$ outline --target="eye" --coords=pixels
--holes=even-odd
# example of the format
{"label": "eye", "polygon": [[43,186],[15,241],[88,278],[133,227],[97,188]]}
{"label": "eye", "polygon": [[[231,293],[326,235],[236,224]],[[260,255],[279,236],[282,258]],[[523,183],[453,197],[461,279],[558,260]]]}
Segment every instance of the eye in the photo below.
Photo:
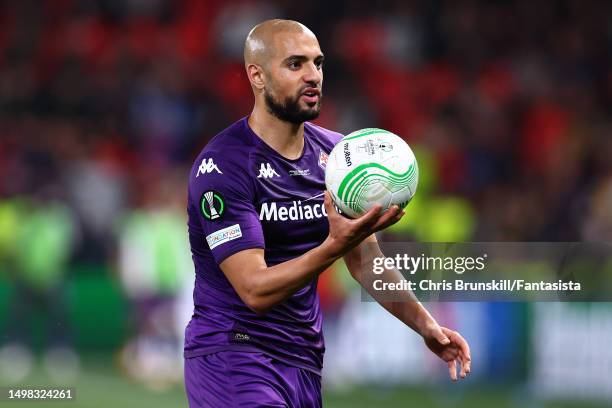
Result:
{"label": "eye", "polygon": [[320,61],[316,61],[315,64],[316,66],[319,70],[322,69],[323,65],[323,61],[321,59]]}
{"label": "eye", "polygon": [[300,68],[301,64],[299,61],[292,61],[288,63],[289,68],[293,70],[296,70]]}

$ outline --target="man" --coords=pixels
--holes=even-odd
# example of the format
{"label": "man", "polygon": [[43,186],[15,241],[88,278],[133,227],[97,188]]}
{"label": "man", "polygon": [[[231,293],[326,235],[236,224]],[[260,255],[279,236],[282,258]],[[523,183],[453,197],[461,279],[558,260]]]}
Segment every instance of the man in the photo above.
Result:
{"label": "man", "polygon": [[[188,399],[191,407],[316,407],[321,406],[321,373],[323,354],[322,318],[316,291],[317,276],[342,256],[352,275],[363,284],[360,263],[381,252],[363,247],[363,242],[376,243],[375,233],[398,221],[404,213],[395,206],[384,212],[377,206],[358,219],[350,220],[337,213],[324,189],[324,171],[327,155],[342,136],[307,122],[318,116],[322,98],[323,58],[316,36],[299,22],[271,19],[258,25],[248,34],[244,50],[245,68],[255,96],[255,104],[251,115],[235,123],[212,139],[197,159],[189,178],[189,234],[196,271],[193,317],[186,330],[185,351],[185,382]],[[451,378],[456,379],[456,361],[461,362],[461,377],[470,370],[469,347],[459,334],[440,326],[410,293],[405,293],[405,302],[379,302],[389,311],[423,336],[428,347],[449,364]],[[397,271],[385,271],[386,280],[398,280]]]}

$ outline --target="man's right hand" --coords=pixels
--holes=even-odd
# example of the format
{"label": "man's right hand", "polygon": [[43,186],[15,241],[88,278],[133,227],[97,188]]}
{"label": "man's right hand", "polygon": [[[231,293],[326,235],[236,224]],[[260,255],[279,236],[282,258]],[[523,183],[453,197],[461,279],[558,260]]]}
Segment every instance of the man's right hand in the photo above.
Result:
{"label": "man's right hand", "polygon": [[339,257],[360,244],[363,240],[376,232],[386,228],[394,224],[399,221],[405,212],[396,205],[391,206],[388,210],[383,212],[380,204],[377,204],[366,213],[360,217],[355,219],[350,219],[346,218],[337,212],[334,206],[329,192],[325,191],[324,203],[326,211],[328,215],[329,229],[329,234],[324,245],[327,245],[333,255]]}

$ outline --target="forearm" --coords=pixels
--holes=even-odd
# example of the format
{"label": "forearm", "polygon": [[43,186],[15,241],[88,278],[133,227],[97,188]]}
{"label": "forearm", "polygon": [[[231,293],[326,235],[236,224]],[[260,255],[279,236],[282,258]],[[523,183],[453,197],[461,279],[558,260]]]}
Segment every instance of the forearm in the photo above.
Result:
{"label": "forearm", "polygon": [[386,283],[398,283],[402,281],[403,277],[400,272],[395,269],[385,269],[382,274],[374,274],[372,269],[374,257],[384,257],[373,234],[358,247],[347,253],[344,258],[351,274],[382,306],[401,321],[421,335],[428,348],[439,357],[448,364],[451,380],[457,380],[457,361],[462,365],[460,375],[462,379],[470,372],[471,360],[469,346],[463,337],[457,332],[440,326],[422,305],[411,291],[393,292],[391,301],[385,300],[381,292],[374,290],[373,281],[379,279]]}
{"label": "forearm", "polygon": [[392,293],[393,300],[389,300],[389,294],[374,289],[373,282],[376,278],[388,283],[399,283],[404,278],[398,270],[385,268],[384,273],[375,276],[372,272],[373,261],[375,257],[384,257],[375,239],[369,239],[360,246],[354,249],[345,256],[345,260],[351,274],[370,295],[382,306],[393,315],[421,335],[432,327],[438,324],[436,321],[422,304],[418,300],[412,291],[408,290]]}
{"label": "forearm", "polygon": [[281,303],[302,288],[308,284],[340,257],[327,240],[320,245],[298,257],[270,267],[264,266],[252,274],[246,293],[247,303],[252,309],[263,314],[273,307]]}
{"label": "forearm", "polygon": [[382,214],[379,204],[358,219],[346,219],[335,211],[329,193],[325,192],[324,204],[328,215],[329,225],[329,234],[322,244],[299,257],[271,267],[267,267],[263,254],[263,250],[258,248],[241,251],[227,258],[221,263],[220,267],[242,300],[253,310],[259,313],[264,313],[276,305],[282,302],[298,290],[304,287],[336,260],[361,243],[365,237],[398,221],[402,214],[396,206]]}
{"label": "forearm", "polygon": [[[408,299],[400,301],[388,301],[380,300],[377,302],[398,319],[410,327],[416,332],[421,335],[437,324],[436,320],[431,315],[427,310],[416,298],[412,292],[408,290]],[[373,296],[377,296],[370,291],[368,291]],[[396,281],[394,280],[386,280],[389,281]]]}

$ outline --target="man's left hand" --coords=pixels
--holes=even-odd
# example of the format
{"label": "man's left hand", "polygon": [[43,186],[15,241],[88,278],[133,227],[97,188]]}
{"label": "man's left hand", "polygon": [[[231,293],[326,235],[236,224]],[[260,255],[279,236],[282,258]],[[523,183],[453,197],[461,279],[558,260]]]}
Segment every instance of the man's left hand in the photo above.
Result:
{"label": "man's left hand", "polygon": [[441,326],[436,325],[423,334],[424,342],[430,350],[448,364],[450,377],[453,381],[457,381],[457,361],[461,364],[460,377],[464,378],[469,374],[471,367],[471,358],[469,345],[465,339],[457,332]]}

